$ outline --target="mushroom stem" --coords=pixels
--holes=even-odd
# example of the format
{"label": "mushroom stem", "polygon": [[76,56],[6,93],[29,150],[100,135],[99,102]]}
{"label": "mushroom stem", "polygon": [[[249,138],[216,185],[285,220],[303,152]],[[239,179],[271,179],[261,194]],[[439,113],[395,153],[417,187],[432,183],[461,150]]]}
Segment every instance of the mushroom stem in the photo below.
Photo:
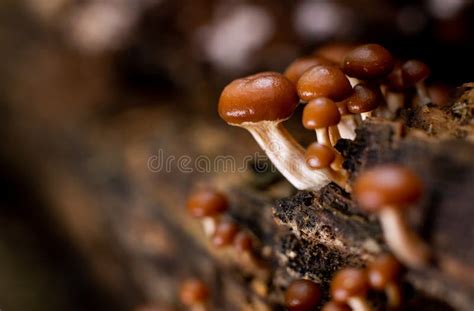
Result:
{"label": "mushroom stem", "polygon": [[359,296],[355,297],[352,297],[348,299],[347,303],[351,308],[352,310],[357,311],[372,311],[373,309],[363,297],[357,297]]}
{"label": "mushroom stem", "polygon": [[360,114],[362,120],[364,121],[368,118],[372,117],[372,111],[368,111],[370,112],[365,112]]}
{"label": "mushroom stem", "polygon": [[396,283],[392,282],[388,284],[387,285],[385,289],[385,294],[387,298],[387,300],[388,306],[392,308],[399,307],[401,303],[402,299],[401,291],[399,286]]}
{"label": "mushroom stem", "polygon": [[427,89],[425,85],[424,81],[423,81],[416,83],[416,88],[419,99],[418,104],[419,107],[424,106],[432,101],[430,97]]}
{"label": "mushroom stem", "polygon": [[379,211],[379,217],[383,230],[385,240],[393,252],[402,262],[411,267],[416,268],[420,268],[426,265],[430,258],[430,252],[427,246],[409,227],[402,211],[394,207],[387,206]]}
{"label": "mushroom stem", "polygon": [[333,146],[336,145],[337,142],[340,138],[341,140],[341,134],[337,126],[332,126],[330,127],[329,128],[329,132],[330,140]]}
{"label": "mushroom stem", "polygon": [[386,97],[387,106],[390,112],[394,113],[400,109],[404,107],[404,94],[399,92],[396,92],[391,91],[387,92],[385,97]]}
{"label": "mushroom stem", "polygon": [[340,123],[337,125],[342,138],[347,139],[353,140],[356,136],[355,131],[356,127],[357,129],[357,124],[356,124],[352,115],[348,115],[346,116],[342,116]]}
{"label": "mushroom stem", "polygon": [[217,221],[216,217],[215,217],[207,216],[209,217],[204,217],[202,220],[202,224],[205,235],[209,237],[210,236],[211,236],[215,233]]}
{"label": "mushroom stem", "polygon": [[300,190],[307,189],[318,189],[337,179],[328,169],[309,170],[306,165],[305,158],[305,150],[291,135],[280,122],[270,121],[262,121],[260,122],[246,122],[239,125],[249,131],[260,146],[264,150],[268,157],[284,177],[295,187]]}
{"label": "mushroom stem", "polygon": [[315,130],[318,143],[331,147],[332,147],[331,140],[330,140],[328,128],[317,128]]}

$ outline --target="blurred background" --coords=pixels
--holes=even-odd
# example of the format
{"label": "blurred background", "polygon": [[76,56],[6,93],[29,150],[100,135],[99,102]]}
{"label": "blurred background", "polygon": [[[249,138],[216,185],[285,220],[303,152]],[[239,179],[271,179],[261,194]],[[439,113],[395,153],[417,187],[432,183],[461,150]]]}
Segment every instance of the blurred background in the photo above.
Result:
{"label": "blurred background", "polygon": [[[196,183],[231,183],[239,178],[221,172],[205,173],[150,172],[147,160],[161,149],[168,155],[231,155],[241,158],[258,150],[246,132],[226,126],[217,116],[216,107],[219,91],[233,78],[264,70],[281,71],[296,57],[308,54],[329,42],[380,43],[402,59],[419,58],[433,69],[428,83],[452,87],[472,81],[474,46],[474,1],[468,0],[381,1],[267,0],[243,1],[221,0],[0,0],[0,133],[2,140],[0,151],[0,310],[128,310],[147,302],[174,304],[175,290],[170,286],[185,276],[205,269],[206,253],[197,243],[183,249],[174,244],[181,238],[184,244],[197,227],[181,214],[185,196]],[[175,255],[193,254],[194,261],[187,264],[174,261]]]}

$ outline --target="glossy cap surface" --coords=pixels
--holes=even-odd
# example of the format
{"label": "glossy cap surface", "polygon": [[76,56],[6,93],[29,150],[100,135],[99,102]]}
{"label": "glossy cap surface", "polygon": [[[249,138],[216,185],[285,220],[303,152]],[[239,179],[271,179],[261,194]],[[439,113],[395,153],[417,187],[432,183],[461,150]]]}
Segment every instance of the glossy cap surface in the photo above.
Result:
{"label": "glossy cap surface", "polygon": [[193,194],[188,198],[187,205],[186,204],[188,213],[194,217],[199,218],[214,216],[218,215],[224,212],[228,209],[229,205],[227,198],[224,194],[216,191],[205,189],[207,190],[202,190]]}
{"label": "glossy cap surface", "polygon": [[331,100],[327,98],[321,97],[310,101],[305,107],[303,111],[303,116],[302,118],[303,126],[308,129],[312,129],[323,128],[336,125],[340,122],[341,118],[337,105]]}
{"label": "glossy cap surface", "polygon": [[360,79],[376,79],[381,78],[389,74],[392,70],[394,66],[394,61],[390,52],[380,45],[376,44],[366,44],[355,48],[347,54],[342,63],[342,70],[348,75]]}
{"label": "glossy cap surface", "polygon": [[383,290],[389,283],[395,282],[399,279],[401,272],[402,268],[400,264],[397,259],[393,256],[388,254],[382,254],[369,264],[368,268],[368,272],[369,282],[372,287],[379,290]]}
{"label": "glossy cap surface", "polygon": [[423,186],[421,181],[417,175],[407,168],[399,165],[392,165],[388,164],[372,168],[362,173],[355,182],[353,188],[353,195],[359,206],[368,212],[376,212],[387,206],[394,208],[404,208],[420,199],[422,194]]}
{"label": "glossy cap surface", "polygon": [[354,87],[354,91],[353,95],[346,99],[345,102],[348,112],[355,114],[362,113],[371,111],[377,108],[380,104],[382,100],[382,95],[377,87],[373,87],[365,84],[358,84]]}
{"label": "glossy cap surface", "polygon": [[369,287],[368,279],[366,271],[362,269],[351,268],[347,268],[337,272],[331,282],[331,295],[334,300],[340,302],[346,302],[352,297],[364,297],[368,291]]}
{"label": "glossy cap surface", "polygon": [[285,120],[291,116],[299,102],[295,87],[292,82],[282,75],[275,72],[264,72],[233,81],[225,87],[221,94],[219,101],[218,108],[219,115],[228,123],[237,125],[246,122],[274,121]]}
{"label": "glossy cap surface", "polygon": [[334,161],[336,157],[336,153],[332,148],[322,144],[316,142],[309,145],[305,153],[305,159],[306,163],[310,168],[315,169],[327,168]]}
{"label": "glossy cap surface", "polygon": [[292,282],[287,289],[285,295],[285,305],[289,311],[310,311],[315,310],[315,307],[320,303],[322,294],[321,290],[319,285],[313,282],[308,280],[301,279]]}
{"label": "glossy cap surface", "polygon": [[338,67],[325,65],[321,66],[316,66],[309,69],[301,76],[297,83],[297,90],[299,97],[306,102],[319,97],[326,97],[336,101],[344,99],[351,94],[352,88],[349,81],[343,72]]}
{"label": "glossy cap surface", "polygon": [[409,60],[403,64],[401,69],[403,81],[406,87],[413,86],[418,83],[426,79],[430,74],[430,70],[428,66],[424,63],[420,61],[416,60]]}
{"label": "glossy cap surface", "polygon": [[295,84],[305,71],[314,66],[325,65],[333,65],[333,62],[325,58],[316,56],[304,57],[298,58],[290,64],[284,72],[284,76],[288,78],[292,82]]}
{"label": "glossy cap surface", "polygon": [[229,246],[233,243],[235,238],[239,231],[237,224],[228,220],[220,220],[217,225],[214,233],[212,237],[212,242],[214,246],[219,247]]}

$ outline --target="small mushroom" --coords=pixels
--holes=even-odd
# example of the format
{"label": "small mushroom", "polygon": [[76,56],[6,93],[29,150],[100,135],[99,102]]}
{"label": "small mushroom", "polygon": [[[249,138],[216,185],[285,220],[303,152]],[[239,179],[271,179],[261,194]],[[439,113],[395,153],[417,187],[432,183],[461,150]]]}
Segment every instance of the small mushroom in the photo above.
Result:
{"label": "small mushroom", "polygon": [[377,108],[383,101],[383,96],[381,93],[379,88],[365,83],[360,83],[355,86],[353,94],[345,100],[346,105],[349,112],[353,114],[360,114],[363,121],[366,118],[371,116],[371,112]]}
{"label": "small mushroom", "polygon": [[204,282],[199,279],[195,278],[190,278],[183,281],[180,287],[180,299],[181,303],[189,308],[193,311],[205,311],[210,310],[206,304],[209,297],[209,288]]}
{"label": "small mushroom", "polygon": [[395,308],[400,306],[402,298],[400,286],[398,284],[402,268],[399,262],[394,256],[387,254],[381,254],[374,261],[370,263],[367,269],[368,271],[369,282],[371,287],[377,290],[383,290],[386,294],[389,307]]}
{"label": "small mushroom", "polygon": [[380,45],[376,44],[365,44],[357,47],[348,53],[345,57],[342,63],[342,71],[349,76],[359,79],[368,80],[380,79],[388,75],[392,70],[394,66],[393,58],[390,52]]}
{"label": "small mushroom", "polygon": [[308,146],[305,155],[307,165],[312,169],[327,169],[335,182],[344,187],[346,186],[347,182],[347,176],[344,172],[342,168],[342,156],[335,150],[331,147],[315,142]]}
{"label": "small mushroom", "polygon": [[353,43],[343,42],[332,42],[323,45],[319,47],[314,51],[313,55],[321,56],[332,61],[337,64],[341,63],[347,53],[354,49],[357,45]]}
{"label": "small mushroom", "polygon": [[235,238],[239,231],[237,224],[227,219],[220,219],[217,224],[215,231],[212,237],[212,241],[213,245],[220,248],[228,246],[233,244]]}
{"label": "small mushroom", "polygon": [[302,100],[307,102],[318,97],[326,97],[335,101],[339,101],[344,99],[351,94],[352,87],[349,81],[343,72],[338,67],[330,65],[322,65],[318,66],[312,67],[303,73],[297,83],[297,91],[299,96]]}
{"label": "small mushroom", "polygon": [[350,307],[345,304],[338,303],[332,300],[328,302],[322,307],[321,311],[351,311]]}
{"label": "small mushroom", "polygon": [[433,103],[434,104],[440,107],[442,107],[449,103],[450,97],[450,89],[447,85],[438,83],[428,86],[428,93]]}
{"label": "small mushroom", "polygon": [[286,308],[290,311],[310,311],[314,310],[320,304],[322,296],[322,292],[319,284],[313,282],[309,280],[304,279],[300,279],[292,282],[288,287],[285,294],[285,302]]}
{"label": "small mushroom", "polygon": [[354,311],[368,311],[373,309],[367,302],[365,297],[369,289],[368,277],[366,271],[362,269],[350,268],[346,268],[337,272],[334,276],[331,282],[331,295],[333,300],[340,303],[344,303],[350,306]]}
{"label": "small mushroom", "polygon": [[330,179],[324,172],[317,170],[311,171],[306,169],[303,147],[291,136],[281,123],[292,115],[299,101],[294,85],[281,74],[273,72],[266,72],[235,80],[225,87],[220,97],[218,108],[221,118],[231,125],[243,127],[248,130],[275,166],[287,179],[292,184],[298,189],[318,189],[329,183]]}
{"label": "small mushroom", "polygon": [[[302,122],[304,127],[308,129],[315,130],[318,143],[328,146],[333,146],[341,136],[337,128],[337,126],[341,119],[338,107],[330,98],[320,97],[310,101],[305,107],[303,111]],[[328,128],[333,127],[331,134]]]}
{"label": "small mushroom", "polygon": [[323,57],[319,56],[308,56],[304,57],[298,58],[290,64],[284,72],[284,76],[288,78],[292,82],[296,85],[297,81],[302,75],[305,71],[312,67],[322,65],[333,65],[333,62]]}
{"label": "small mushroom", "polygon": [[409,60],[404,63],[401,68],[403,81],[405,87],[411,87],[415,86],[418,94],[419,100],[419,105],[424,105],[431,102],[427,89],[424,83],[425,79],[430,75],[430,70],[428,66],[424,63],[420,61],[416,60]]}
{"label": "small mushroom", "polygon": [[346,103],[346,99],[342,101],[336,102],[339,112],[341,116],[341,120],[337,126],[340,134],[342,138],[347,139],[353,140],[354,139],[356,135],[355,130],[359,124],[358,123],[352,114],[348,111]]}
{"label": "small mushroom", "polygon": [[207,189],[202,190],[194,193],[188,198],[186,206],[189,214],[194,217],[202,220],[204,231],[208,237],[214,233],[217,220],[221,214],[228,210],[229,206],[229,203],[226,196],[219,192],[213,190]]}
{"label": "small mushroom", "polygon": [[410,229],[405,217],[404,209],[408,207],[419,200],[422,194],[422,183],[418,176],[408,169],[399,165],[390,164],[379,166],[368,170],[362,173],[355,182],[353,188],[353,194],[355,199],[359,204],[361,208],[370,213],[377,213],[383,229],[385,240],[393,252],[402,262],[411,267],[418,268],[424,266],[428,261],[430,257],[430,251],[424,242]]}

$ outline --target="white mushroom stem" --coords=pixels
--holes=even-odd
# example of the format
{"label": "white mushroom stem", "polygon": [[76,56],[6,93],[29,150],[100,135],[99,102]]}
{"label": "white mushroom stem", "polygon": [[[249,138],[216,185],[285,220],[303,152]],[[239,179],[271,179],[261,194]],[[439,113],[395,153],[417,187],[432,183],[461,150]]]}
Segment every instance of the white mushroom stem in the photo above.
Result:
{"label": "white mushroom stem", "polygon": [[315,130],[318,143],[329,147],[333,147],[332,146],[329,134],[328,128],[317,128]]}
{"label": "white mushroom stem", "polygon": [[431,102],[431,98],[430,97],[427,89],[425,85],[424,81],[423,81],[416,83],[416,88],[419,99],[418,105],[421,106],[423,106]]}
{"label": "white mushroom stem", "polygon": [[307,167],[305,159],[305,150],[291,135],[280,122],[272,121],[262,121],[260,122],[246,122],[238,125],[248,130],[260,146],[265,152],[270,160],[285,178],[295,187],[300,190],[307,189],[319,189],[332,181],[340,182],[339,177],[334,175],[331,170],[325,169],[312,170]]}
{"label": "white mushroom stem", "polygon": [[385,96],[387,104],[387,106],[390,112],[394,113],[400,109],[404,107],[404,94],[400,92],[394,92],[388,91]]}
{"label": "white mushroom stem", "polygon": [[209,217],[204,217],[202,220],[202,224],[205,235],[208,237],[212,236],[215,232],[217,224],[217,220],[216,217],[212,217],[208,216]]}
{"label": "white mushroom stem", "polygon": [[357,296],[355,297],[351,297],[347,302],[347,303],[351,308],[352,310],[357,311],[372,311],[373,309],[363,297],[359,297]]}
{"label": "white mushroom stem", "polygon": [[332,126],[330,127],[329,128],[329,133],[330,139],[332,146],[336,145],[337,141],[341,138],[340,130],[339,132],[338,126]]}
{"label": "white mushroom stem", "polygon": [[342,116],[341,120],[337,126],[339,130],[340,134],[342,138],[347,139],[353,140],[354,139],[356,135],[355,130],[357,128],[357,124],[356,124],[352,115],[344,115],[346,116]]}
{"label": "white mushroom stem", "polygon": [[392,282],[390,284],[389,282],[385,288],[385,292],[387,299],[388,306],[392,308],[395,308],[400,306],[402,299],[401,291],[399,286],[396,283]]}
{"label": "white mushroom stem", "polygon": [[425,243],[410,229],[404,216],[404,213],[395,207],[385,206],[379,213],[379,217],[383,230],[385,241],[399,260],[408,266],[414,268],[420,268],[426,265],[430,258],[430,253],[429,249]]}
{"label": "white mushroom stem", "polygon": [[362,120],[364,121],[368,118],[372,117],[372,111],[368,111],[370,112],[365,112],[360,114]]}

